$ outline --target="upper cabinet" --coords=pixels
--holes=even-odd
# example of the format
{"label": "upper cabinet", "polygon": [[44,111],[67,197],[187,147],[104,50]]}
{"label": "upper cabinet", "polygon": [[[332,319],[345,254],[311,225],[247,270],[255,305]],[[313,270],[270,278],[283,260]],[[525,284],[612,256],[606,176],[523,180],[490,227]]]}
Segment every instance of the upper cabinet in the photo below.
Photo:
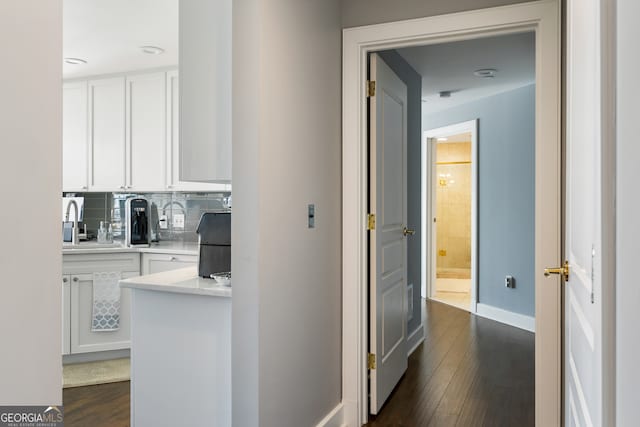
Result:
{"label": "upper cabinet", "polygon": [[126,148],[125,134],[126,130],[125,115],[125,77],[117,77],[89,81],[89,123],[90,135],[89,140],[90,162],[89,166],[90,180],[90,189],[96,191],[120,191],[126,188],[125,164]]}
{"label": "upper cabinet", "polygon": [[88,110],[87,81],[68,83],[63,84],[63,187],[69,191],[86,191],[88,187],[87,151],[88,125]]}
{"label": "upper cabinet", "polygon": [[220,182],[231,183],[231,122],[232,44],[232,0],[219,0],[209,2],[179,1],[179,8],[180,132],[180,157],[179,172],[181,181]]}
{"label": "upper cabinet", "polygon": [[63,87],[63,126],[64,144],[63,191],[70,192],[102,191],[111,192],[197,191],[202,192],[230,191],[230,185],[222,182],[191,182],[180,179],[180,165],[184,163],[181,155],[179,77],[177,69],[165,72],[141,73],[117,77],[65,83]]}
{"label": "upper cabinet", "polygon": [[166,73],[162,72],[136,75],[126,78],[126,106],[127,178],[126,189],[132,191],[151,191],[164,190],[165,180],[165,155],[166,121],[165,110],[166,106],[165,77]]}

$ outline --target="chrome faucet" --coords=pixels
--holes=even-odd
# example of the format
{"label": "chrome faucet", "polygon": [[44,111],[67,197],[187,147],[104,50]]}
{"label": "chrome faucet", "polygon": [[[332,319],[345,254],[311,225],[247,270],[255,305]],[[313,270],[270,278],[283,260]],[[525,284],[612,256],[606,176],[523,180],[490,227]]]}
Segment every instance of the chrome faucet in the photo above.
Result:
{"label": "chrome faucet", "polygon": [[70,200],[67,206],[65,220],[67,223],[69,220],[70,209],[73,204],[74,207],[75,215],[74,217],[72,235],[72,245],[75,245],[79,244],[78,218],[79,214],[78,210],[78,206],[75,200]]}

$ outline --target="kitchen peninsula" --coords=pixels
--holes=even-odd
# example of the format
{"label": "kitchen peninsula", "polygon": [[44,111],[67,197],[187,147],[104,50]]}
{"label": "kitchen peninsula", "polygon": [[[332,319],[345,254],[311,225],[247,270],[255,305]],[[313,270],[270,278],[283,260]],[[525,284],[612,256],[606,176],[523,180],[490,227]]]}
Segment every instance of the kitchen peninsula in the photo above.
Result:
{"label": "kitchen peninsula", "polygon": [[120,286],[131,290],[131,426],[162,425],[194,425],[231,426],[231,287],[218,285],[213,279],[198,278],[196,266],[132,278],[120,281]]}

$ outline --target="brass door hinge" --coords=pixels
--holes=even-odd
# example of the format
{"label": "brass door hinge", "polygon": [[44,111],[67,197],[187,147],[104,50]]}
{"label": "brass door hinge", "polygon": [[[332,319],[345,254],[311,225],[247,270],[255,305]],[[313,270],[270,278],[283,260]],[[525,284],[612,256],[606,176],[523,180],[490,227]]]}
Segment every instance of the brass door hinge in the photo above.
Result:
{"label": "brass door hinge", "polygon": [[367,84],[367,97],[373,97],[375,96],[376,88],[376,82],[374,81],[369,81],[368,79]]}
{"label": "brass door hinge", "polygon": [[376,220],[375,214],[371,214],[371,213],[367,215],[367,230],[372,231],[370,230],[375,230]]}
{"label": "brass door hinge", "polygon": [[368,369],[371,370],[375,370],[376,368],[376,359],[375,354],[369,353],[368,354]]}

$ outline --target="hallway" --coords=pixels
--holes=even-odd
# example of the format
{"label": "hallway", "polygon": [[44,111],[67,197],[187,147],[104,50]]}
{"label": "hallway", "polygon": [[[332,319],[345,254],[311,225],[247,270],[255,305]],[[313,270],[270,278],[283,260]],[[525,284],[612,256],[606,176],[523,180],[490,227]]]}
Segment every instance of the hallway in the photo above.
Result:
{"label": "hallway", "polygon": [[534,426],[534,334],[523,330],[472,315],[467,312],[436,302],[422,300],[425,329],[425,341],[410,357],[407,371],[378,416],[371,419],[367,426],[377,427],[470,426]]}

